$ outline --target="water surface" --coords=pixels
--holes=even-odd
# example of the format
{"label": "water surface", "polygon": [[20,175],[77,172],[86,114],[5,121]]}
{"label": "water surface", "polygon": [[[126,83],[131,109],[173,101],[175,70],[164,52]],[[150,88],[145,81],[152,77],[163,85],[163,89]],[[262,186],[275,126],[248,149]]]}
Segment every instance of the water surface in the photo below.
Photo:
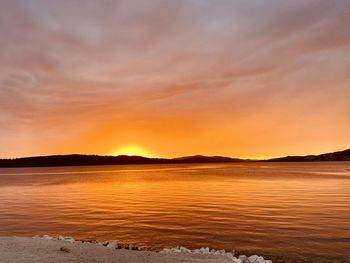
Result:
{"label": "water surface", "polygon": [[180,245],[192,248],[208,246],[212,248],[237,249],[240,253],[259,254],[272,258],[277,262],[350,262],[350,162],[328,162],[326,163],[261,163],[148,165],[38,168],[12,168],[0,169],[0,235],[34,236],[38,234],[63,235],[71,235],[77,238],[102,240],[117,239],[123,242],[144,245],[151,249],[158,249]]}

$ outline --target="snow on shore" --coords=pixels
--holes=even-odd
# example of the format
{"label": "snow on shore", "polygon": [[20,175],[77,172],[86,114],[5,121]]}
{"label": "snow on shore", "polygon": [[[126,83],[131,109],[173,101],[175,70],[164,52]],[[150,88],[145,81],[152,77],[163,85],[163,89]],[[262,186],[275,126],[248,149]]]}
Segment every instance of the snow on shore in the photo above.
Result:
{"label": "snow on shore", "polygon": [[[165,248],[157,254],[166,255],[180,256],[178,255],[190,256],[194,258],[197,256],[200,258],[207,256],[215,258],[222,260],[224,259],[229,262],[240,263],[272,263],[272,261],[265,259],[261,256],[255,255],[248,256],[244,255],[236,255],[235,251],[227,252],[224,250],[218,250],[206,248],[202,248],[191,250],[181,246],[173,248]],[[62,236],[56,237],[58,238],[45,235],[41,237],[34,237],[34,239],[51,240],[55,240],[62,241],[73,244],[73,243],[80,244],[86,243],[89,244],[94,244],[105,247],[109,249],[118,250],[131,250],[142,251],[144,248],[129,244],[119,244],[116,240],[101,242],[91,240],[87,241],[81,240],[76,240],[72,237],[66,237]]]}
{"label": "snow on shore", "polygon": [[234,251],[230,252],[226,252],[225,250],[218,250],[206,248],[202,248],[193,250],[190,250],[184,247],[177,247],[175,248],[170,249],[166,248],[164,249],[159,253],[164,254],[169,254],[173,253],[178,254],[194,254],[211,255],[225,257],[231,260],[235,263],[273,263],[271,262],[273,261],[264,259],[262,256],[253,255],[248,257],[245,255],[239,255],[238,258],[235,256],[235,252]]}

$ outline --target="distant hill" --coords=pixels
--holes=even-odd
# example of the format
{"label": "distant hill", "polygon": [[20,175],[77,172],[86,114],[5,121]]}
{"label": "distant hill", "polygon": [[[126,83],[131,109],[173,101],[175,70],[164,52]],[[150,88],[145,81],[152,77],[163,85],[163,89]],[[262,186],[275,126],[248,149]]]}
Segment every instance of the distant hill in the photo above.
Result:
{"label": "distant hill", "polygon": [[0,159],[0,167],[35,167],[66,166],[105,165],[111,165],[134,164],[154,164],[169,163],[168,159],[149,158],[138,156],[128,156],[124,155],[118,156],[109,156],[87,155],[74,154],[72,155],[60,155],[44,156],[30,157],[11,159]]}
{"label": "distant hill", "polygon": [[[144,164],[165,164],[188,163],[224,163],[235,162],[254,161],[220,156],[208,156],[196,155],[170,159],[162,158],[150,158],[139,156],[129,156],[125,155],[117,156],[107,156],[89,155],[73,154],[71,155],[61,155],[43,156],[29,157],[10,159],[0,159],[0,168],[11,167],[40,167],[63,166],[70,166],[115,165]],[[318,155],[298,156],[290,156],[265,160],[265,162],[298,162],[321,161],[350,161],[350,148],[348,150]]]}
{"label": "distant hill", "polygon": [[350,161],[350,149],[347,149],[347,150],[329,153],[322,154],[318,155],[296,156],[290,156],[266,160],[266,161],[275,162],[300,162],[321,161]]}
{"label": "distant hill", "polygon": [[77,153],[72,155],[61,155],[43,156],[29,157],[10,159],[0,159],[0,167],[41,167],[64,166],[81,166],[104,165],[118,165],[141,164],[165,164],[188,163],[204,163],[227,162],[241,161],[243,160],[217,156],[211,157],[198,155],[171,159],[159,158],[150,158],[139,156],[129,156],[125,155],[115,156],[82,155],[78,154]]}

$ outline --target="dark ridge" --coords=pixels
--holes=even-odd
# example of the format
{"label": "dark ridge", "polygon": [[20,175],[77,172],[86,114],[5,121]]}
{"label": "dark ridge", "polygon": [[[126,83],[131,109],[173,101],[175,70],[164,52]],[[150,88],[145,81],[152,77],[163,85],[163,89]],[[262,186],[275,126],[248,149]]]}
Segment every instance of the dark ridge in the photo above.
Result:
{"label": "dark ridge", "polygon": [[350,161],[350,149],[347,149],[347,150],[328,153],[317,155],[297,156],[290,156],[277,158],[266,160],[264,161],[275,162],[302,162],[323,161]]}
{"label": "dark ridge", "polygon": [[[64,166],[82,166],[105,165],[119,165],[142,164],[165,164],[188,163],[223,163],[236,162],[253,161],[249,160],[219,156],[204,156],[200,155],[181,157],[172,159],[160,158],[150,158],[139,156],[126,156],[128,155],[112,156],[86,155],[77,154],[70,155],[61,155],[43,156],[29,157],[10,159],[0,159],[0,168],[11,167],[41,167]],[[318,155],[298,156],[290,156],[265,160],[262,162],[300,162],[323,161],[350,161],[350,149],[342,151]]]}
{"label": "dark ridge", "polygon": [[44,156],[30,157],[11,159],[0,159],[0,167],[40,167],[63,166],[82,166],[105,165],[111,165],[134,164],[156,164],[167,163],[170,161],[166,159],[149,158],[138,156],[128,156],[124,155],[118,156],[109,156],[87,155],[74,154],[70,155],[60,155]]}
{"label": "dark ridge", "polygon": [[129,156],[125,155],[115,156],[83,155],[79,154],[73,154],[71,155],[61,155],[43,156],[8,159],[0,159],[0,167],[41,167],[64,166],[82,166],[105,165],[119,165],[142,164],[165,164],[188,163],[199,163],[232,162],[243,161],[243,160],[226,157],[216,156],[211,157],[198,155],[199,156],[191,156],[171,159],[161,158],[150,158],[139,156]]}

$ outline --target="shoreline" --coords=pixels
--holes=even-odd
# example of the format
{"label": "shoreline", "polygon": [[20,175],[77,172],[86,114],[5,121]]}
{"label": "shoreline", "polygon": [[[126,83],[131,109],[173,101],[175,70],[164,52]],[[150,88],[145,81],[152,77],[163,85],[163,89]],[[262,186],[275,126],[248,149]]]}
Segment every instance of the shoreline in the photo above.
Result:
{"label": "shoreline", "polygon": [[201,248],[192,250],[182,247],[170,248],[166,248],[159,252],[143,250],[139,247],[125,244],[121,245],[115,241],[97,242],[92,240],[84,241],[75,240],[71,237],[62,237],[64,236],[54,237],[46,235],[40,237],[0,237],[0,261],[3,263],[23,263],[31,262],[35,263],[44,262],[57,263],[61,262],[74,263],[92,262],[107,263],[138,263],[170,263],[181,262],[188,263],[192,262],[211,263],[271,263],[273,262],[256,255],[247,256],[243,255],[235,255],[234,251],[228,252],[221,250],[215,250],[207,248]]}

